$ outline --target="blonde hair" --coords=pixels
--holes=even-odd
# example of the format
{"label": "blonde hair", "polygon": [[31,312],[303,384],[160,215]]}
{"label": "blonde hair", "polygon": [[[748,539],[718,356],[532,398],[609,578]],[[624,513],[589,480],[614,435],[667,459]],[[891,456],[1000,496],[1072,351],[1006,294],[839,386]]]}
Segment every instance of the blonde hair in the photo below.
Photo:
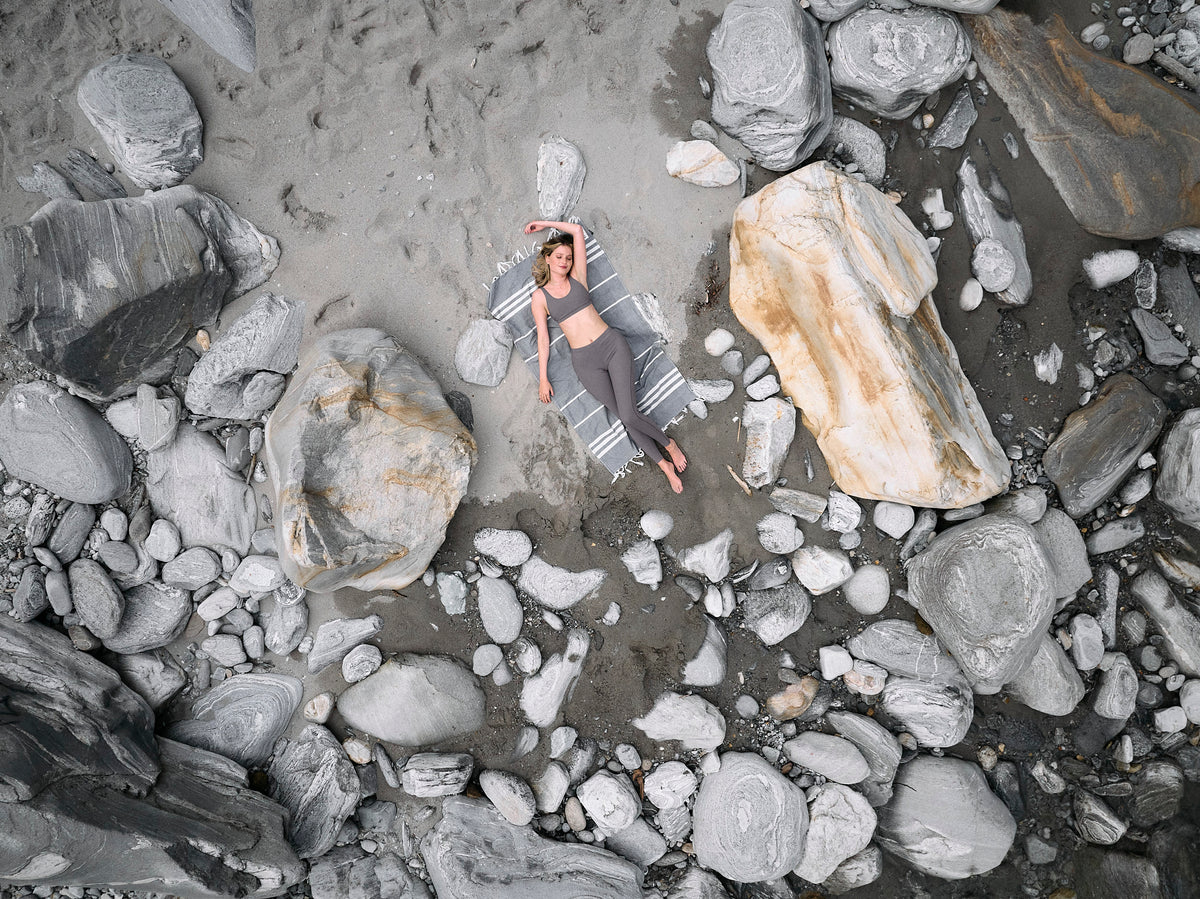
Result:
{"label": "blonde hair", "polygon": [[573,250],[573,239],[569,234],[561,233],[546,240],[532,262],[532,272],[535,286],[539,288],[548,283],[550,276],[548,262],[549,255],[560,246],[566,246]]}

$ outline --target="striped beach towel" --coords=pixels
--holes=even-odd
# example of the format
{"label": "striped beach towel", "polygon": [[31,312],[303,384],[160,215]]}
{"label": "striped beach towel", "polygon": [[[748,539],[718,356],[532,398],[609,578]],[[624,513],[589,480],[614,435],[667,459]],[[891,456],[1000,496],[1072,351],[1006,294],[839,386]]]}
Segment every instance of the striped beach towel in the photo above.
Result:
{"label": "striped beach towel", "polygon": [[[587,277],[593,304],[606,323],[623,332],[631,348],[638,377],[636,392],[639,410],[664,430],[680,418],[694,395],[683,376],[662,350],[663,339],[642,313],[635,298],[627,291],[606,253],[589,231],[586,235]],[[554,390],[553,401],[590,450],[615,478],[625,475],[631,463],[642,455],[618,419],[584,389],[577,378],[571,362],[569,345],[555,322],[551,318],[548,377]],[[502,271],[489,288],[488,308],[493,316],[504,323],[513,337],[515,348],[537,380],[539,373],[536,325],[531,310],[531,297],[534,286],[530,264],[537,245],[500,264]]]}

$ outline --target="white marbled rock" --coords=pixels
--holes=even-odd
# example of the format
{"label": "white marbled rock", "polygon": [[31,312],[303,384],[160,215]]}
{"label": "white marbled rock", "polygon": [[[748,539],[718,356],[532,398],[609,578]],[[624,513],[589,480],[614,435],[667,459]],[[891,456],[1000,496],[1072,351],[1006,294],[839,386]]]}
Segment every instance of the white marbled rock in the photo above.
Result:
{"label": "white marbled rock", "polygon": [[887,680],[880,695],[879,707],[913,736],[922,748],[947,748],[955,745],[964,739],[972,721],[974,709],[973,695],[965,680],[959,682],[941,683],[891,676]]}
{"label": "white marbled rock", "polygon": [[615,774],[602,770],[592,775],[577,787],[576,793],[586,812],[599,827],[611,832],[622,830],[632,824],[641,812],[641,801],[637,791],[629,777],[623,774]]}
{"label": "white marbled rock", "polygon": [[522,685],[520,700],[521,707],[528,719],[537,727],[547,727],[555,721],[563,704],[570,695],[581,672],[590,644],[590,638],[586,631],[579,629],[570,629],[567,634],[567,643],[563,652],[551,655],[537,673],[527,678]]}
{"label": "white marbled rock", "polygon": [[545,607],[557,611],[568,609],[597,592],[608,575],[603,569],[591,569],[581,572],[574,572],[551,564],[534,554],[522,566],[516,587]]}
{"label": "white marbled rock", "polygon": [[832,550],[819,546],[802,546],[792,554],[791,559],[796,578],[807,590],[815,595],[823,595],[845,584],[854,575],[854,570],[847,555],[839,550]]}
{"label": "white marbled rock", "polygon": [[728,576],[730,565],[730,553],[733,537],[733,529],[726,528],[714,537],[703,543],[688,547],[678,553],[678,564],[686,570],[701,575],[714,584],[720,583]]}
{"label": "white marbled rock", "polygon": [[808,803],[809,824],[804,841],[803,856],[793,873],[810,883],[821,884],[846,860],[866,848],[874,834],[877,822],[876,813],[861,794],[839,783],[829,783],[817,789],[816,794]]}
{"label": "white marbled rock", "polygon": [[1099,251],[1083,261],[1083,271],[1093,289],[1103,289],[1119,282],[1134,274],[1141,260],[1135,251],[1126,249]]}
{"label": "white marbled rock", "polygon": [[648,586],[653,590],[657,590],[662,580],[662,564],[657,545],[650,538],[633,543],[621,556],[622,562],[638,583]]}
{"label": "white marbled rock", "polygon": [[668,174],[681,180],[703,187],[716,187],[727,186],[739,180],[740,168],[713,144],[706,140],[678,141],[668,152],[666,159],[666,167]]}
{"label": "white marbled rock", "polygon": [[673,517],[669,513],[659,510],[650,510],[643,514],[639,522],[639,526],[649,539],[656,541],[663,539],[670,533],[674,525]]}
{"label": "white marbled rock", "polygon": [[[881,192],[821,162],[782,177],[738,205],[731,234],[730,305],[741,323],[763,344],[779,372],[784,391],[803,409],[803,424],[813,433],[840,489],[853,496],[931,508],[960,508],[990,497],[1007,487],[1011,470],[941,325],[930,296],[938,276],[922,234]],[[890,396],[884,416],[877,398],[881,389]],[[862,247],[889,249],[874,251],[862,257]],[[837,230],[819,223],[838,221]],[[852,343],[840,338],[854,333]]]}
{"label": "white marbled rock", "polygon": [[1125,721],[1135,712],[1139,683],[1137,674],[1131,662],[1123,653],[1117,653],[1112,658],[1108,667],[1103,669],[1092,697],[1093,708],[1097,715],[1113,720]]}
{"label": "white marbled rock", "polygon": [[1200,409],[1189,409],[1184,412],[1170,428],[1160,447],[1158,454],[1159,472],[1154,488],[1155,498],[1167,506],[1175,520],[1194,528],[1200,528]]}
{"label": "white marbled rock", "polygon": [[688,766],[679,761],[667,761],[657,766],[645,776],[644,784],[646,797],[659,809],[682,808],[686,802],[695,792],[698,786],[698,779]]}
{"label": "white marbled rock", "polygon": [[795,435],[796,410],[792,403],[780,397],[770,397],[764,400],[747,402],[743,408],[742,423],[746,431],[746,441],[741,477],[752,487],[763,487],[775,481],[778,477]]}
{"label": "white marbled rock", "polygon": [[805,836],[808,826],[808,811],[803,792],[759,756],[745,753],[726,753],[721,756],[721,769],[704,777],[693,811],[693,845],[700,864],[732,880],[748,884],[781,878],[796,867],[803,857]]}
{"label": "white marbled rock", "polygon": [[873,511],[873,522],[876,528],[894,539],[898,540],[904,537],[913,526],[915,522],[915,512],[911,506],[886,501],[877,503]]}
{"label": "white marbled rock", "polygon": [[481,528],[474,537],[474,548],[503,567],[519,567],[529,559],[533,551],[532,541],[524,532],[514,529]]}
{"label": "white marbled rock", "polygon": [[203,693],[192,703],[189,716],[172,724],[166,732],[171,738],[225,756],[248,768],[262,767],[270,758],[276,742],[286,731],[302,699],[303,685],[297,678],[276,673],[251,672],[227,678]]}
{"label": "white marbled rock", "polygon": [[725,719],[717,708],[700,696],[679,694],[671,691],[665,691],[659,695],[650,711],[643,716],[633,719],[631,723],[652,740],[660,741],[677,740],[685,750],[696,749],[707,751],[714,750],[724,741],[726,729]]}
{"label": "white marbled rock", "polygon": [[361,785],[353,764],[334,735],[322,725],[308,724],[296,740],[283,739],[277,744],[268,772],[269,794],[290,812],[286,833],[300,858],[318,858],[333,847],[343,823],[355,810],[361,797]]}
{"label": "white marbled rock", "polygon": [[761,590],[752,590],[741,596],[739,600],[743,626],[753,631],[765,645],[773,646],[800,629],[810,614],[812,605],[811,599],[802,587],[793,580],[778,586]]}
{"label": "white marbled rock", "polygon": [[550,135],[540,143],[537,160],[537,186],[540,214],[545,221],[564,221],[578,201],[586,175],[586,166],[580,149],[569,141],[557,135]]}

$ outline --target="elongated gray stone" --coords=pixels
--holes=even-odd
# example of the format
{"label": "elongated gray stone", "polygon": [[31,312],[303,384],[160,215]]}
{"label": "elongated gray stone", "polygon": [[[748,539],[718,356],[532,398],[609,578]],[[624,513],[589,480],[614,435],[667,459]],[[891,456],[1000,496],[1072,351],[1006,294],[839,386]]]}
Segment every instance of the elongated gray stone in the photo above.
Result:
{"label": "elongated gray stone", "polygon": [[608,575],[603,569],[591,569],[581,572],[575,572],[551,564],[535,554],[523,564],[517,585],[520,590],[532,597],[540,604],[548,608],[560,611],[570,608],[586,598],[595,595]]}
{"label": "elongated gray stone", "polygon": [[175,723],[168,730],[173,739],[223,755],[248,768],[260,767],[268,761],[277,740],[283,735],[300,703],[304,687],[297,678],[281,674],[253,672],[227,678],[208,690],[192,703],[190,716]]}
{"label": "elongated gray stone", "polygon": [[746,753],[723,753],[720,769],[704,778],[693,811],[693,845],[700,864],[732,880],[748,883],[767,881],[784,876],[799,864],[803,856],[805,835],[809,825],[808,809],[803,792],[759,756]]}
{"label": "elongated gray stone", "polygon": [[1176,520],[1193,528],[1200,528],[1200,409],[1189,409],[1184,412],[1170,428],[1158,451],[1159,473],[1154,488],[1155,498],[1167,506]]}
{"label": "elongated gray stone", "polygon": [[353,648],[371,638],[383,629],[383,618],[378,615],[372,615],[359,618],[337,618],[323,623],[318,629],[311,649],[308,654],[308,670],[312,673],[317,673],[330,665],[339,663]]}
{"label": "elongated gray stone", "polygon": [[586,631],[573,627],[567,634],[567,643],[563,652],[551,655],[536,673],[526,679],[521,688],[520,702],[521,708],[532,723],[539,727],[547,727],[556,720],[563,704],[569,697],[580,674],[590,645],[590,637]]}
{"label": "elongated gray stone", "polygon": [[1009,284],[993,291],[998,301],[1009,306],[1022,306],[1029,302],[1033,288],[1033,280],[1027,257],[1023,229],[1014,212],[1010,196],[993,167],[988,166],[985,178],[981,178],[979,171],[968,150],[964,154],[957,172],[956,195],[962,219],[974,248],[986,240],[997,241],[1011,256],[1015,267]]}
{"label": "elongated gray stone", "polygon": [[792,403],[778,397],[770,397],[764,400],[748,402],[743,407],[742,422],[746,429],[746,446],[742,469],[743,479],[752,487],[763,487],[772,482],[778,477],[795,435],[796,412]]}
{"label": "elongated gray stone", "polygon": [[420,851],[439,899],[560,899],[569,895],[597,899],[642,899],[641,872],[634,864],[598,847],[556,842],[536,835],[529,826],[519,827],[503,819],[487,802],[452,796],[443,802],[441,821],[421,840]]}
{"label": "elongated gray stone", "polygon": [[474,769],[474,761],[471,755],[464,753],[441,753],[425,752],[412,755],[401,772],[401,781],[404,790],[410,795],[425,798],[460,794],[466,787]]}
{"label": "elongated gray stone", "polygon": [[1024,520],[1002,513],[992,513],[956,526],[938,535],[926,550],[912,559],[908,566],[910,599],[960,666],[976,692],[994,693],[1024,670],[1031,661],[1054,612],[1054,574],[1034,530]]}
{"label": "elongated gray stone", "polygon": [[582,154],[576,145],[558,135],[550,135],[539,146],[537,162],[537,187],[540,211],[543,219],[551,221],[564,221],[578,201],[586,175],[586,167]]}
{"label": "elongated gray stone", "polygon": [[519,636],[523,623],[524,612],[513,587],[508,581],[499,578],[483,577],[476,582],[478,593],[478,609],[485,631],[494,642],[502,645],[513,642]]}
{"label": "elongated gray stone", "polygon": [[1051,565],[1055,585],[1053,589],[1055,599],[1064,599],[1071,596],[1092,578],[1092,573],[1086,545],[1078,527],[1068,515],[1059,509],[1049,509],[1032,525]]}
{"label": "elongated gray stone", "polygon": [[297,362],[304,321],[304,306],[301,302],[265,293],[223,331],[196,363],[189,375],[184,400],[189,409],[198,415],[243,420],[256,418],[276,403],[283,391],[283,376],[291,372]]}
{"label": "elongated gray stone", "polygon": [[276,745],[268,773],[269,794],[289,811],[286,834],[299,857],[318,858],[332,848],[343,823],[355,809],[361,796],[361,785],[353,764],[335,736],[323,726],[308,724],[296,740],[281,739]]}
{"label": "elongated gray stone", "polygon": [[483,726],[485,718],[485,698],[476,678],[457,661],[440,656],[405,654],[384,663],[375,673],[348,688],[338,699],[338,711],[349,726],[387,741],[406,746],[419,746],[439,743],[452,737],[471,733]]}
{"label": "elongated gray stone", "polygon": [[69,179],[47,162],[43,161],[33,163],[31,176],[17,175],[17,182],[23,190],[32,193],[40,193],[52,200],[57,199],[65,199],[82,200],[81,195]]}
{"label": "elongated gray stone", "polygon": [[900,763],[901,749],[898,741],[889,731],[872,718],[848,711],[832,710],[826,713],[826,720],[846,739],[855,745],[867,763],[869,770],[868,779],[888,788],[886,795],[890,796],[890,787]]}
{"label": "elongated gray stone", "polygon": [[72,179],[77,186],[82,186],[101,199],[122,198],[128,196],[125,187],[92,156],[77,148],[71,148],[63,159],[62,166],[66,175]]}
{"label": "elongated gray stone", "polygon": [[256,65],[256,31],[252,0],[160,0],[172,13],[215,51],[244,72],[253,72]]}
{"label": "elongated gray stone", "polygon": [[956,94],[948,110],[929,140],[929,148],[956,149],[964,144],[970,129],[977,119],[978,114],[971,96],[970,89],[967,85],[963,85]]}
{"label": "elongated gray stone", "polygon": [[860,9],[834,23],[827,34],[832,88],[835,93],[886,118],[899,119],[911,115],[928,95],[961,77],[971,56],[970,39],[954,15],[938,10],[917,6],[895,11],[887,9]]}
{"label": "elongated gray stone", "polygon": [[124,595],[100,564],[90,559],[76,559],[68,568],[72,599],[81,621],[95,637],[105,640],[116,636],[125,608]]}
{"label": "elongated gray stone", "polygon": [[114,652],[124,654],[139,653],[166,646],[176,639],[183,631],[192,615],[191,595],[185,590],[153,580],[124,590],[124,609],[114,635],[103,640],[105,647]]}
{"label": "elongated gray stone", "polygon": [[1144,353],[1147,360],[1155,365],[1175,367],[1186,361],[1190,355],[1187,346],[1174,336],[1169,326],[1151,312],[1140,308],[1130,310],[1130,316],[1142,340]]}
{"label": "elongated gray stone", "polygon": [[129,489],[132,470],[132,457],[128,447],[100,414],[87,403],[46,381],[33,381],[26,384],[14,385],[0,405],[0,461],[10,476],[33,483],[67,499],[83,503],[102,503],[116,498]]}
{"label": "elongated gray stone", "polygon": [[114,56],[88,71],[80,83],[77,92],[79,106],[105,142],[117,163],[136,186],[149,189],[169,188],[180,184],[203,159],[202,122],[193,100],[183,83],[165,61],[147,54],[131,53]]}
{"label": "elongated gray stone", "polygon": [[1146,571],[1136,577],[1131,585],[1132,593],[1153,620],[1164,641],[1164,645],[1170,657],[1182,671],[1194,677],[1200,675],[1200,617],[1194,614],[1180,602],[1164,579],[1156,572]]}
{"label": "elongated gray stone", "polygon": [[783,751],[789,760],[813,771],[831,781],[847,785],[859,783],[870,775],[870,768],[862,754],[852,742],[843,738],[814,731],[806,731],[783,743]]}
{"label": "elongated gray stone", "polygon": [[216,552],[203,546],[194,546],[163,565],[162,574],[164,584],[190,590],[196,590],[214,581],[223,572],[220,557]]}
{"label": "elongated gray stone", "polygon": [[901,767],[893,799],[880,811],[876,841],[884,849],[918,870],[943,879],[961,879],[991,870],[1002,862],[1015,838],[1016,823],[1006,806],[989,788],[985,777],[978,765],[962,760],[921,755]]}
{"label": "elongated gray stone", "polygon": [[828,67],[818,22],[798,5],[785,0],[735,0],[726,7],[707,44],[707,56],[713,72],[712,118],[720,127],[743,143],[754,155],[755,161],[766,169],[788,171],[809,156],[827,135],[833,118]]}

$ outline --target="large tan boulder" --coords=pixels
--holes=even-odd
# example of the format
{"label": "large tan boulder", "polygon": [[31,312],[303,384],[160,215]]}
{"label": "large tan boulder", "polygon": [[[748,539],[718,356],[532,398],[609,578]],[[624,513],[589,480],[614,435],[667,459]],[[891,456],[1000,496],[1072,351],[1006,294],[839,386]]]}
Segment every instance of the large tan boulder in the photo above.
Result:
{"label": "large tan boulder", "polygon": [[269,420],[266,432],[266,457],[276,494],[276,525],[280,562],[293,582],[322,593],[350,585],[362,590],[401,589],[422,574],[444,539],[445,531],[465,491],[477,450],[473,439],[445,401],[441,389],[415,358],[379,329],[361,328],[327,334],[303,355],[292,382]]}
{"label": "large tan boulder", "polygon": [[990,498],[1006,489],[1011,470],[942,327],[930,294],[938,278],[923,237],[901,211],[879,191],[821,162],[785,175],[738,205],[732,226],[730,304],[738,319],[763,345],[778,370],[783,387],[801,410],[803,424],[813,433],[840,488],[854,496],[933,508],[959,508]]}

